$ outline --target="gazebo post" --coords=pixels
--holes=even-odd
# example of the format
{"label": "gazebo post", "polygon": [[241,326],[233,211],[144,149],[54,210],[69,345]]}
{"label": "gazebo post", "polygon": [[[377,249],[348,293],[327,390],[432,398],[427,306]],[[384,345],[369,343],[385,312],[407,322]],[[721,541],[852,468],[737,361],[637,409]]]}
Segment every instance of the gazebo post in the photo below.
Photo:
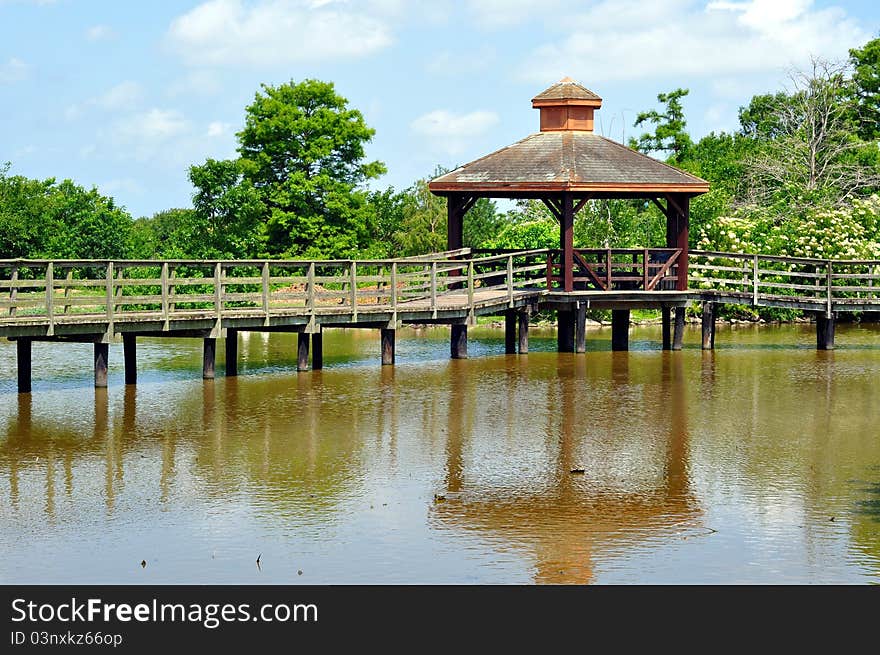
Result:
{"label": "gazebo post", "polygon": [[463,238],[463,220],[464,196],[461,194],[450,194],[447,198],[447,250],[456,250],[462,248]]}
{"label": "gazebo post", "polygon": [[573,271],[574,256],[573,255],[573,234],[574,212],[573,199],[572,194],[568,192],[564,192],[561,197],[562,207],[560,226],[560,248],[562,252],[563,280],[563,291],[570,292],[574,290]]}
{"label": "gazebo post", "polygon": [[688,290],[688,269],[689,259],[688,255],[689,229],[689,197],[684,194],[667,194],[667,247],[681,249],[678,261],[678,278],[676,289],[680,291]]}

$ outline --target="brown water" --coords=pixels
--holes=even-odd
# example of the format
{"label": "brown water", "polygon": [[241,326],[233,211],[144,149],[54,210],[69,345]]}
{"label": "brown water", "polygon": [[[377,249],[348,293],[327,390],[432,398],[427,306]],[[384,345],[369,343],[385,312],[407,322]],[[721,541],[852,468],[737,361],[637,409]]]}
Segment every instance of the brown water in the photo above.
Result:
{"label": "brown water", "polygon": [[448,360],[448,329],[401,332],[397,367],[380,367],[377,332],[328,331],[325,335],[325,371],[297,374],[293,335],[251,335],[241,345],[241,377],[201,381],[199,340],[139,340],[140,385],[122,386],[121,346],[111,346],[110,389],[94,391],[90,382],[91,346],[34,344],[34,394],[18,397],[15,391],[14,345],[0,343],[0,583],[586,583],[779,583],[880,582],[880,327],[839,326],[837,352],[816,352],[811,326],[719,329],[716,353],[700,352],[698,332],[689,331],[683,353],[661,353],[659,329],[634,328],[630,353],[611,353],[608,330],[591,331],[587,355],[557,354],[552,331],[533,337],[529,356],[504,356],[501,332],[472,329],[469,361]]}

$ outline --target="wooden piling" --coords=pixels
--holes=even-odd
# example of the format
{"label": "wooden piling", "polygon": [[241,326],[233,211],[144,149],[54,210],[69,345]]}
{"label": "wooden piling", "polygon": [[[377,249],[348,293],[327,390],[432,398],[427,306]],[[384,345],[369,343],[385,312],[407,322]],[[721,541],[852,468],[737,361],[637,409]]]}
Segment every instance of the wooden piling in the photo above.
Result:
{"label": "wooden piling", "polygon": [[575,316],[575,351],[578,353],[586,353],[586,303],[581,302],[578,305]]}
{"label": "wooden piling", "polygon": [[95,388],[106,388],[108,384],[108,366],[109,344],[97,342],[94,345],[94,384]]}
{"label": "wooden piling", "polygon": [[520,311],[518,317],[518,350],[519,354],[528,354],[529,344],[529,315],[528,311]]}
{"label": "wooden piling", "polygon": [[123,337],[124,369],[125,385],[133,385],[137,384],[137,359],[136,352],[137,348],[135,335],[125,333]]}
{"label": "wooden piling", "polygon": [[297,371],[305,371],[309,370],[309,348],[310,334],[301,331],[297,336]]}
{"label": "wooden piling", "polygon": [[390,365],[394,365],[395,361],[395,346],[396,330],[392,329],[383,328],[380,330],[381,348],[381,361],[383,366]]}
{"label": "wooden piling", "polygon": [[16,339],[17,363],[18,393],[30,393],[32,388],[32,340],[24,338]]}
{"label": "wooden piling", "polygon": [[233,377],[238,375],[238,330],[231,329],[227,329],[227,333],[225,341],[225,373],[227,377]]}
{"label": "wooden piling", "polygon": [[323,335],[321,331],[312,333],[311,337],[312,353],[312,370],[321,370],[323,367]]}
{"label": "wooden piling", "polygon": [[827,316],[825,312],[820,312],[816,314],[817,350],[834,350],[835,332],[835,315]]}
{"label": "wooden piling", "polygon": [[713,302],[704,302],[702,305],[702,350],[714,350],[716,324],[716,304]]}
{"label": "wooden piling", "polygon": [[203,379],[215,379],[216,342],[216,338],[203,338]]}
{"label": "wooden piling", "polygon": [[671,350],[672,344],[672,334],[671,315],[671,311],[669,307],[663,307],[661,310],[662,344],[662,350]]}
{"label": "wooden piling", "polygon": [[624,309],[614,309],[612,313],[612,351],[628,351],[629,345],[630,310]]}
{"label": "wooden piling", "polygon": [[683,346],[683,341],[685,322],[685,307],[675,307],[675,317],[673,337],[672,350],[677,351],[681,350]]}
{"label": "wooden piling", "polygon": [[557,318],[557,346],[558,352],[574,352],[575,348],[575,321],[574,312],[570,310],[559,310]]}
{"label": "wooden piling", "polygon": [[517,314],[514,310],[505,311],[505,354],[516,354],[516,343],[517,339],[516,335],[517,323]]}
{"label": "wooden piling", "polygon": [[451,324],[451,357],[454,359],[465,359],[468,357],[467,348],[467,324]]}

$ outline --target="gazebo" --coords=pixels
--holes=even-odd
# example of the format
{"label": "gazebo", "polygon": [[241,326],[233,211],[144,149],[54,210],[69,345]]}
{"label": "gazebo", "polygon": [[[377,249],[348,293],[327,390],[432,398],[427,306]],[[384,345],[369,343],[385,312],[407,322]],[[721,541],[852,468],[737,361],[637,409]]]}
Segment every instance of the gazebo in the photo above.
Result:
{"label": "gazebo", "polygon": [[[676,260],[675,291],[687,290],[689,218],[689,199],[710,190],[707,181],[652,158],[594,132],[594,112],[601,107],[603,99],[568,76],[532,99],[532,107],[540,109],[540,131],[506,147],[464,165],[431,181],[428,188],[435,194],[447,198],[447,241],[450,251],[462,248],[463,217],[480,197],[542,200],[560,223],[560,292],[570,294],[576,291],[575,271],[584,271],[587,281],[594,280],[596,290],[609,291],[632,287],[613,287],[610,249],[606,266],[607,284],[593,273],[589,264],[573,249],[574,216],[592,199],[646,199],[655,203],[666,216],[666,247]],[[645,282],[639,290],[646,292],[655,290],[648,282],[648,251],[640,265]],[[560,328],[569,319],[560,313]]]}

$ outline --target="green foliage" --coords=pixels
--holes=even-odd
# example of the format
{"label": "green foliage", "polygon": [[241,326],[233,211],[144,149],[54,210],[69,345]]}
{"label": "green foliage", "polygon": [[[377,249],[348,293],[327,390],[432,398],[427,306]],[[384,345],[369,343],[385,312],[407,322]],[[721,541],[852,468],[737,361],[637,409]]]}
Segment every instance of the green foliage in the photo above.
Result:
{"label": "green foliage", "polygon": [[849,206],[835,208],[827,205],[804,204],[794,209],[781,220],[776,213],[766,208],[754,207],[744,209],[731,216],[723,216],[710,225],[705,226],[700,236],[698,246],[703,249],[731,252],[770,254],[797,257],[843,259],[872,259],[880,257],[880,197],[855,198]]}
{"label": "green foliage", "polygon": [[659,103],[665,104],[665,110],[661,112],[654,110],[639,113],[633,126],[640,127],[645,123],[649,123],[655,126],[654,132],[642,134],[637,140],[632,139],[629,146],[644,153],[659,152],[669,153],[670,164],[678,161],[692,144],[691,138],[685,129],[686,123],[681,99],[689,93],[688,89],[679,88],[667,93],[660,93],[657,97]]}
{"label": "green foliage", "polygon": [[434,195],[428,189],[428,179],[420,179],[404,192],[402,200],[402,219],[399,230],[395,234],[395,240],[400,246],[401,254],[405,256],[445,250],[447,241],[447,206],[445,198]]}
{"label": "green foliage", "polygon": [[342,257],[356,253],[358,247],[370,241],[367,194],[357,186],[385,172],[385,166],[379,161],[365,162],[364,144],[374,136],[374,130],[368,127],[359,111],[347,108],[347,100],[336,94],[332,83],[309,79],[297,84],[292,82],[275,87],[264,85],[252,104],[247,107],[245,127],[239,134],[241,163],[245,176],[257,189],[268,212],[268,249],[271,254]]}
{"label": "green foliage", "polygon": [[495,237],[484,244],[487,248],[510,249],[532,249],[559,248],[559,225],[554,219],[527,219],[507,222]]}
{"label": "green foliage", "polygon": [[596,200],[588,203],[575,218],[574,239],[576,247],[591,248],[620,248],[665,246],[665,217],[652,203],[639,200]]}
{"label": "green foliage", "polygon": [[856,100],[857,108],[855,113],[859,137],[866,141],[875,141],[880,139],[880,38],[875,38],[861,48],[856,48],[849,51],[850,63],[853,68],[852,80],[853,86],[852,90]]}
{"label": "green foliage", "polygon": [[265,208],[257,191],[250,180],[244,178],[241,162],[208,159],[204,165],[190,167],[190,180],[197,191],[193,197],[194,211],[188,222],[184,222],[185,228],[180,235],[192,256],[200,258],[246,258],[261,251],[264,239],[261,221],[265,214]]}
{"label": "green foliage", "polygon": [[31,257],[78,259],[122,258],[128,256],[132,221],[130,215],[122,208],[116,206],[113,199],[102,195],[94,188],[87,190],[68,179],[58,183],[52,178],[42,181],[28,179],[22,176],[8,176],[10,164],[0,167],[0,258]]}

